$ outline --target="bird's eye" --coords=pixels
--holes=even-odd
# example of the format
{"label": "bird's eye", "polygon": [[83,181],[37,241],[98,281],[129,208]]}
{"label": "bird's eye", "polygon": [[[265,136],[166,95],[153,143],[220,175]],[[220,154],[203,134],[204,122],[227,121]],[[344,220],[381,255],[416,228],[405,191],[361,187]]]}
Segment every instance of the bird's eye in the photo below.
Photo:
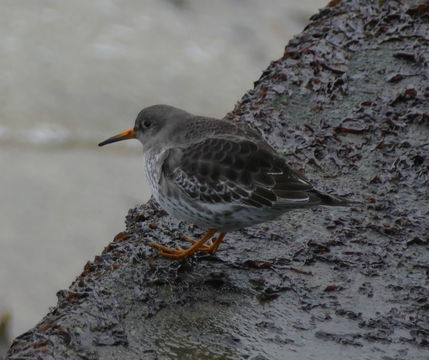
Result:
{"label": "bird's eye", "polygon": [[151,126],[152,122],[148,119],[147,119],[143,122],[143,126],[146,128],[149,128]]}

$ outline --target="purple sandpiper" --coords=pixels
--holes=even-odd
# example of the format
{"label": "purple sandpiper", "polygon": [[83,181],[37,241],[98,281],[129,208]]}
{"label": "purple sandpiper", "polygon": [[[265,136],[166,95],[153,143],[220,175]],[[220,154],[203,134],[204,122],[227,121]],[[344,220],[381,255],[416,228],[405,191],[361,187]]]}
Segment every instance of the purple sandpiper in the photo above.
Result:
{"label": "purple sandpiper", "polygon": [[[198,241],[183,235],[184,240],[191,242],[191,246],[185,249],[178,246],[174,249],[157,243],[149,244],[161,250],[160,255],[167,257],[179,259],[187,257],[198,251],[215,252],[227,232],[236,230],[276,219],[287,211],[323,205],[328,206],[344,206],[349,204],[347,200],[318,191],[302,176],[293,171],[283,158],[264,140],[259,132],[247,126],[213,118],[193,115],[183,110],[168,105],[155,105],[143,109],[137,116],[134,127],[124,131],[100,143],[100,146],[127,139],[138,139],[143,145],[145,174],[155,200],[172,216],[208,230]],[[219,232],[214,242],[210,239]]]}

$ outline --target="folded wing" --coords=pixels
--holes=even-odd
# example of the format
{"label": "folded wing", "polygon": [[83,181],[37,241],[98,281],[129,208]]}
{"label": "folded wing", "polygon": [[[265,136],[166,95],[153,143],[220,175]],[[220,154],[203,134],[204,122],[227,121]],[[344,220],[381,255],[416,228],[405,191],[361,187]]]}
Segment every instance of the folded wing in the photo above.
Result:
{"label": "folded wing", "polygon": [[232,202],[257,208],[268,207],[275,209],[281,209],[307,207],[325,203],[322,196],[327,196],[316,191],[310,183],[291,169],[280,156],[270,149],[266,143],[248,140],[243,138],[222,138],[212,137],[184,148],[171,150],[163,164],[163,173],[168,179],[168,183],[173,184],[190,197],[197,200],[214,204],[228,203]]}

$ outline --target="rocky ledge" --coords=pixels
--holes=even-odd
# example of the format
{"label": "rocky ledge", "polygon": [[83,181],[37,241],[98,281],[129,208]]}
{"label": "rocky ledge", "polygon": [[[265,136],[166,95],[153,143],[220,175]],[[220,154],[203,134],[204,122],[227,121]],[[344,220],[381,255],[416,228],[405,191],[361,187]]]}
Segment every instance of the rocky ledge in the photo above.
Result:
{"label": "rocky ledge", "polygon": [[16,338],[8,352],[7,359],[311,359],[422,359],[429,349],[429,250],[429,89],[428,85],[429,29],[429,4],[409,1],[335,0],[317,14],[302,33],[289,42],[281,59],[273,62],[227,117],[230,121],[245,121],[259,128],[269,142],[286,156],[290,164],[323,190],[363,202],[364,206],[338,209],[319,209],[292,212],[277,221],[230,233],[215,255],[200,254],[184,261],[161,259],[147,243],[154,240],[172,247],[180,242],[178,234],[199,235],[204,231],[172,219],[152,201],[129,211],[126,221],[126,230],[116,236],[100,255],[86,265],[82,273],[67,290],[58,291],[58,304],[32,329]]}

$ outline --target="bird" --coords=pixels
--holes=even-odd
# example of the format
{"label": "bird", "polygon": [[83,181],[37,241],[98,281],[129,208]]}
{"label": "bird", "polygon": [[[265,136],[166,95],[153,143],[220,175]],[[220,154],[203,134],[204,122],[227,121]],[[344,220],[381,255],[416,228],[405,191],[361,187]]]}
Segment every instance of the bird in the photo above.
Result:
{"label": "bird", "polygon": [[349,202],[343,198],[318,191],[307,179],[293,170],[282,156],[271,147],[258,130],[248,125],[210,117],[199,116],[169,105],[153,105],[140,110],[133,127],[107,139],[97,145],[101,146],[128,139],[137,139],[143,144],[144,173],[154,198],[169,215],[206,230],[205,234],[198,240],[182,234],[182,239],[192,243],[188,248],[179,247],[171,248],[152,241],[148,244],[160,250],[159,255],[175,259],[184,259],[199,251],[215,253],[227,232],[235,231],[257,224],[275,220],[288,211],[319,206],[348,206]]}

